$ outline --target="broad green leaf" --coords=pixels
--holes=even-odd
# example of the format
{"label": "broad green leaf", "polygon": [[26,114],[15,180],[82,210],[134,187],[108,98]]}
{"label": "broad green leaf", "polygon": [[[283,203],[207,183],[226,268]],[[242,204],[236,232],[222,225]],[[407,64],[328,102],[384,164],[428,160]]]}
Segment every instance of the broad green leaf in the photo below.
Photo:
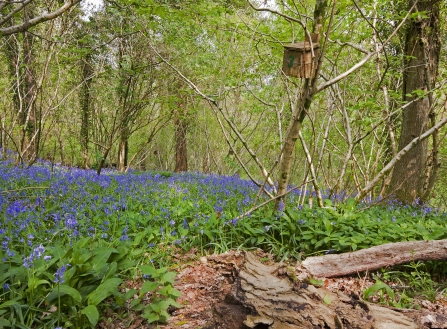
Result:
{"label": "broad green leaf", "polygon": [[144,318],[149,322],[147,323],[151,323],[157,321],[161,320],[160,319],[160,316],[157,314],[148,310],[144,312],[142,316]]}
{"label": "broad green leaf", "polygon": [[112,278],[108,279],[99,285],[98,288],[93,291],[88,297],[88,304],[96,306],[102,301],[106,298],[113,294],[117,289],[118,285],[122,283],[123,282],[121,279],[117,278]]}
{"label": "broad green leaf", "polygon": [[143,274],[148,275],[149,275],[153,276],[157,274],[157,271],[154,266],[150,265],[140,265],[139,268]]}
{"label": "broad green leaf", "polygon": [[125,293],[124,298],[126,300],[127,300],[133,297],[138,291],[135,289],[131,289]]}
{"label": "broad green leaf", "polygon": [[330,297],[329,294],[325,294],[324,299],[323,297],[323,301],[326,305],[330,305],[331,303],[332,302]]}
{"label": "broad green leaf", "polygon": [[103,281],[112,277],[116,274],[117,270],[117,262],[113,262],[111,263],[110,263],[104,276],[102,280]]}
{"label": "broad green leaf", "polygon": [[174,281],[176,276],[176,273],[174,272],[167,272],[162,275],[160,279],[161,283],[171,283],[171,285]]}
{"label": "broad green leaf", "polygon": [[38,278],[30,276],[28,280],[28,290],[32,290],[36,289],[39,285],[46,284],[50,284],[50,282],[46,280],[39,280]]}
{"label": "broad green leaf", "polygon": [[99,313],[96,307],[97,306],[89,305],[88,306],[81,310],[81,313],[86,315],[92,327],[95,327],[99,319]]}
{"label": "broad green leaf", "polygon": [[144,282],[140,290],[140,296],[141,296],[149,292],[153,292],[157,290],[159,286],[159,283],[157,282],[145,281],[147,282]]}
{"label": "broad green leaf", "polygon": [[377,280],[377,281],[375,284],[364,291],[363,298],[364,299],[366,300],[377,292],[381,290],[385,290],[385,291],[389,296],[391,298],[394,300],[394,292],[388,285],[383,282],[379,280]]}
{"label": "broad green leaf", "polygon": [[12,326],[10,321],[9,321],[6,319],[2,317],[0,317],[0,328],[3,328],[8,327],[8,328]]}
{"label": "broad green leaf", "polygon": [[59,285],[59,289],[57,286],[53,288],[48,296],[47,295],[47,300],[50,301],[50,302],[58,297],[58,293],[61,296],[68,295],[72,297],[76,302],[81,302],[82,298],[80,293],[75,289],[67,285]]}
{"label": "broad green leaf", "polygon": [[109,258],[111,254],[115,252],[115,249],[109,248],[108,248],[100,250],[98,254],[97,252],[91,260],[92,268],[93,270],[98,273],[106,265]]}
{"label": "broad green leaf", "polygon": [[18,297],[13,299],[0,304],[0,308],[8,307],[19,303],[17,302],[21,299]]}

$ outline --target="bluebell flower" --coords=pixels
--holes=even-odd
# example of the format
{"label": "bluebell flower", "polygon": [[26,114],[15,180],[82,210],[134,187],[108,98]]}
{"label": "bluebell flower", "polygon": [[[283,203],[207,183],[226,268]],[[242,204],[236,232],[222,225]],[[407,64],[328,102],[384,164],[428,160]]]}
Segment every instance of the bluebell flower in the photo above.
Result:
{"label": "bluebell flower", "polygon": [[6,282],[3,286],[3,287],[5,291],[9,291],[10,289],[10,285],[7,283]]}
{"label": "bluebell flower", "polygon": [[56,271],[55,276],[54,282],[57,283],[61,284],[65,282],[64,281],[63,276],[67,268],[71,266],[70,264],[66,264],[61,267]]}

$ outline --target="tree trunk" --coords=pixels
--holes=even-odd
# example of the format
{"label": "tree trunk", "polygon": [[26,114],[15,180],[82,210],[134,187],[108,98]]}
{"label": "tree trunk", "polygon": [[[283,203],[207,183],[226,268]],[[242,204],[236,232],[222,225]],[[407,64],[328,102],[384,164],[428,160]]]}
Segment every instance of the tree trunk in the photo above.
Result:
{"label": "tree trunk", "polygon": [[118,170],[121,172],[125,172],[127,168],[128,164],[128,140],[127,135],[123,132],[121,132],[119,144],[119,148],[118,153],[119,151],[118,158]]}
{"label": "tree trunk", "polygon": [[174,172],[183,172],[188,170],[187,145],[187,138],[186,138],[188,123],[186,117],[186,110],[181,111],[184,113],[179,114],[177,110],[175,112],[175,116],[174,120],[175,124],[175,167]]}
{"label": "tree trunk", "polygon": [[91,88],[93,71],[93,67],[91,61],[91,56],[88,52],[82,59],[82,84],[80,93],[81,117],[81,128],[80,135],[81,149],[83,160],[84,158],[83,166],[85,169],[89,169],[89,151],[88,147],[89,141],[90,119],[91,115],[91,107],[92,103],[91,98]]}
{"label": "tree trunk", "polygon": [[[36,158],[37,158],[39,141],[37,108],[35,103],[37,90],[34,68],[35,59],[34,56],[34,38],[31,33],[25,32],[23,39],[23,50],[24,54],[23,63],[24,67],[23,94],[23,102],[19,118],[22,129],[22,133],[21,150],[22,156],[25,161],[31,161]],[[24,9],[25,20],[30,20],[33,16],[28,7]]]}
{"label": "tree trunk", "polygon": [[392,266],[419,260],[447,260],[447,255],[445,251],[447,248],[447,240],[440,240],[436,241],[418,241],[390,243],[353,252],[338,254],[332,254],[316,257],[308,257],[302,262],[302,266],[308,270],[313,275],[319,277],[335,277],[367,271],[371,271],[386,267]]}
{"label": "tree trunk", "polygon": [[[315,92],[316,84],[318,80],[318,75],[320,62],[318,61],[315,78],[311,79],[305,79],[303,89],[294,107],[291,120],[284,140],[284,144],[279,165],[279,174],[277,195],[285,195],[290,181],[290,175],[294,152],[301,128],[303,122],[312,102]],[[327,6],[327,0],[317,0],[315,7],[313,33],[320,35],[320,39],[323,32],[323,28]],[[279,207],[279,203],[284,201],[284,198],[280,198],[276,205],[277,210]],[[319,56],[323,56],[322,52]]]}
{"label": "tree trunk", "polygon": [[[344,328],[361,329],[413,329],[420,328],[412,319],[398,312],[363,301],[360,297],[354,294],[348,296],[341,293],[335,293],[324,288],[318,288],[306,282],[297,279],[294,268],[283,264],[267,265],[263,264],[252,254],[244,252],[242,261],[240,265],[235,264],[237,275],[231,296],[226,298],[227,301],[236,300],[252,313],[247,315],[244,324],[250,328],[290,329],[294,328],[313,329],[317,328],[336,329]],[[222,264],[226,267],[226,254],[208,257],[208,260]]]}
{"label": "tree trunk", "polygon": [[[439,28],[440,0],[425,0],[417,2],[417,12],[426,11],[427,18],[420,16],[410,21],[406,35],[406,39],[404,59],[403,96],[403,102],[413,102],[403,111],[403,115],[399,145],[399,150],[403,149],[409,142],[426,131],[429,125],[431,108],[431,92],[436,80],[441,44]],[[390,186],[390,190],[399,200],[409,204],[419,200],[424,194],[425,173],[428,153],[428,139],[420,142],[397,162],[394,168]],[[418,97],[416,91],[426,91],[424,97]],[[411,8],[416,0],[410,0],[409,4]]]}

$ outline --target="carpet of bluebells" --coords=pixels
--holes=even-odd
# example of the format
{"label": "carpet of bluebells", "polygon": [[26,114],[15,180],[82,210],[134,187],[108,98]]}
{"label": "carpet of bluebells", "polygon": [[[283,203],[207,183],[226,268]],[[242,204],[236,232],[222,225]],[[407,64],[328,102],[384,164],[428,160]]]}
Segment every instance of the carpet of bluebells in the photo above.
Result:
{"label": "carpet of bluebells", "polygon": [[[291,243],[299,252],[314,252],[320,250],[347,251],[343,246],[353,249],[386,242],[406,240],[437,239],[445,237],[445,222],[446,214],[426,205],[417,207],[403,206],[391,201],[361,212],[359,208],[371,205],[368,200],[359,205],[350,203],[333,206],[345,195],[336,195],[324,200],[329,207],[322,209],[299,205],[296,200],[301,199],[299,191],[290,194],[286,213],[273,211],[271,206],[238,221],[234,219],[249,209],[255,200],[259,201],[259,187],[252,182],[235,176],[208,175],[197,173],[139,172],[123,174],[111,171],[98,175],[92,170],[54,166],[50,163],[41,162],[29,168],[21,168],[8,159],[0,162],[0,207],[3,217],[0,223],[0,239],[2,243],[3,261],[17,253],[11,246],[20,245],[23,251],[31,251],[33,246],[49,246],[56,241],[63,241],[69,244],[85,236],[114,245],[125,243],[159,251],[161,246],[175,245],[182,248],[214,246],[215,251],[223,251],[241,246],[252,247],[265,247],[272,250],[290,249],[287,245]],[[339,244],[345,232],[337,227],[351,226],[353,220],[357,226],[356,233],[364,233]],[[22,257],[25,267],[31,255],[24,253]],[[363,241],[363,246],[357,246],[357,241]],[[332,242],[338,242],[336,247]]]}
{"label": "carpet of bluebells", "polygon": [[[75,310],[76,303],[85,303],[78,311],[71,311],[70,319],[44,312],[41,323],[28,322],[37,327],[58,326],[61,321],[67,326],[88,327],[98,321],[98,313],[106,297],[114,295],[117,301],[127,298],[117,296],[118,285],[122,283],[121,277],[138,275],[138,266],[149,264],[163,272],[151,271],[152,275],[167,276],[165,266],[172,265],[172,251],[196,249],[201,253],[226,251],[233,248],[261,248],[274,254],[278,259],[293,258],[299,259],[307,255],[350,251],[390,242],[447,238],[446,214],[428,206],[405,206],[389,200],[373,206],[371,199],[358,203],[344,195],[326,195],[324,208],[311,207],[306,199],[313,194],[301,195],[298,189],[288,195],[287,210],[274,211],[272,203],[241,219],[236,219],[257,203],[266,200],[255,183],[236,176],[205,175],[200,173],[134,172],[123,174],[113,171],[105,171],[99,176],[95,171],[64,167],[41,161],[28,168],[18,166],[11,160],[4,158],[0,160],[0,289],[0,326],[13,326],[16,320],[23,324],[27,321],[22,312],[28,307],[28,319],[38,319],[29,309],[40,310],[42,305],[54,305],[61,297],[67,298],[57,309]],[[155,321],[167,318],[163,308],[154,308],[145,312],[146,318]],[[175,293],[168,296],[167,307],[174,304]],[[169,286],[173,278],[162,282]],[[41,297],[36,298],[39,288]]]}

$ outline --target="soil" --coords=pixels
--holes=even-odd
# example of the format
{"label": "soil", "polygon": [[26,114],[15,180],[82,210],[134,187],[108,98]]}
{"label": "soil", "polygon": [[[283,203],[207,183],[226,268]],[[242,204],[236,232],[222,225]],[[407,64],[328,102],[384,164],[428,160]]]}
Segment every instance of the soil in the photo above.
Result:
{"label": "soil", "polygon": [[[119,317],[111,309],[106,315],[106,319],[99,323],[97,328],[125,328],[134,329],[138,328],[149,329],[157,328],[168,329],[239,329],[248,328],[243,322],[250,312],[232,298],[230,292],[237,278],[237,269],[243,260],[242,254],[234,251],[220,255],[214,255],[198,258],[194,250],[187,254],[176,255],[178,267],[175,288],[179,290],[183,295],[176,301],[182,304],[182,308],[170,310],[171,316],[166,324],[149,324],[142,318],[131,312]],[[438,295],[434,303],[424,299],[414,299],[413,304],[414,309],[409,310],[392,308],[411,318],[423,328],[447,328],[447,299],[442,295]],[[363,296],[363,291],[375,283],[368,274],[363,273],[362,275],[327,279],[323,279],[322,283],[325,288],[332,291],[348,295],[355,294],[359,296]],[[258,249],[254,254],[264,263],[269,265],[274,263],[273,256]],[[298,280],[309,280],[309,274],[298,264],[291,264],[295,269],[295,274]],[[142,280],[127,281],[127,287],[140,287]],[[374,296],[368,301],[373,302],[380,302],[380,297]],[[389,283],[397,292],[401,287],[393,286]]]}

